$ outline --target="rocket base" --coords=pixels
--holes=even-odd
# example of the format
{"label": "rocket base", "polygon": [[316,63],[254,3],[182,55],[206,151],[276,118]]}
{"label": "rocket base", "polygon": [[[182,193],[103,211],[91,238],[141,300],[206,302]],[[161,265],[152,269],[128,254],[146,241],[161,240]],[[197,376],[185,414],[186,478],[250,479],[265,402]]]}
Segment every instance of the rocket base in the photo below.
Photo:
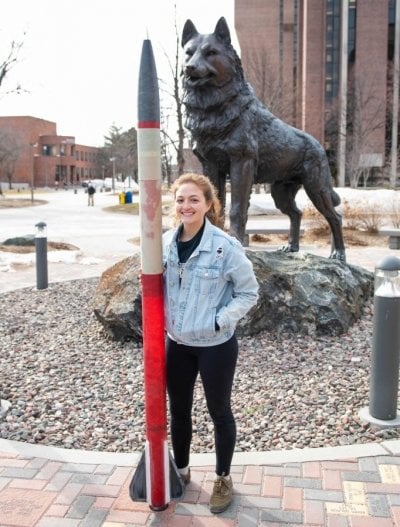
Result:
{"label": "rocket base", "polygon": [[[144,451],[140,459],[137,467],[130,484],[129,489],[129,494],[132,501],[137,501],[148,502],[149,498],[147,490],[146,479],[146,452]],[[184,493],[185,486],[174,461],[171,454],[169,454],[169,488],[170,498],[176,500],[181,498]],[[164,510],[168,507],[168,503],[159,506],[149,505],[150,509],[154,511],[160,511]]]}

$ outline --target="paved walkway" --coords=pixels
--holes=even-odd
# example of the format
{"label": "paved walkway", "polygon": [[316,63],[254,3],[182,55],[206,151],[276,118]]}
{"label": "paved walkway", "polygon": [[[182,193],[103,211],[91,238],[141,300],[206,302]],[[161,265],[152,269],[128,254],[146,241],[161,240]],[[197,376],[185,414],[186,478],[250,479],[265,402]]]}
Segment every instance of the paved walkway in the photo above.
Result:
{"label": "paved walkway", "polygon": [[[171,501],[164,512],[153,513],[146,503],[132,502],[129,497],[128,487],[141,453],[121,454],[69,450],[27,444],[0,439],[0,527],[135,527],[139,526],[192,527],[256,527],[400,527],[400,440],[354,446],[236,454],[233,461],[234,499],[232,506],[221,515],[211,515],[207,506],[212,486],[214,459],[213,454],[200,454],[191,456],[192,480],[180,502]],[[75,232],[67,232],[64,221],[54,228],[50,240],[58,236],[60,241],[75,242],[81,249],[81,260],[70,263],[63,261],[50,264],[49,281],[96,276],[116,260],[128,255],[133,250],[125,238],[134,221],[118,215],[107,215],[106,224],[100,210],[85,209],[78,196],[68,198],[73,205]],[[23,212],[0,211],[2,236],[26,234],[28,226],[39,220],[56,221],[49,209],[43,208],[40,215],[36,207]],[[35,270],[28,266],[10,264],[9,272],[0,273],[0,293],[19,287],[35,286]],[[379,259],[389,254],[400,256],[400,252],[382,248],[348,249],[348,262],[373,270]],[[326,255],[326,248],[305,248],[315,253]],[[94,256],[92,267],[84,261]]]}
{"label": "paved walkway", "polygon": [[319,527],[400,527],[400,440],[356,446],[240,454],[235,455],[232,473],[234,484],[234,499],[230,509],[219,515],[211,515],[207,506],[212,486],[214,456],[209,454],[192,455],[192,480],[180,502],[171,501],[165,511],[156,513],[151,511],[146,503],[130,501],[128,487],[140,454],[117,454],[94,452],[73,451],[0,440],[0,527],[124,527],[144,526],[193,527],[267,526],[272,527],[296,526]]}

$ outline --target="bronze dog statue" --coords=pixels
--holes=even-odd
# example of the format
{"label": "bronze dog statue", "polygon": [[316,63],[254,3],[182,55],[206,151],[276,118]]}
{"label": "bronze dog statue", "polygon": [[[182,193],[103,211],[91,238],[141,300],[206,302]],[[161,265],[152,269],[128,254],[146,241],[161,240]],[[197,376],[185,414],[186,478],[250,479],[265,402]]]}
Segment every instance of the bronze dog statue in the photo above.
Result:
{"label": "bronze dog statue", "polygon": [[184,50],[183,83],[185,111],[185,126],[191,133],[193,151],[202,163],[203,171],[217,188],[224,212],[225,205],[225,183],[229,175],[231,186],[230,232],[243,243],[247,243],[245,231],[250,197],[253,183],[270,183],[272,196],[277,208],[290,217],[290,229],[288,245],[282,249],[287,252],[297,252],[299,248],[301,213],[296,205],[295,196],[302,185],[317,210],[326,218],[332,233],[332,251],[330,257],[345,262],[345,253],[340,214],[334,209],[340,202],[340,198],[334,190],[326,153],[320,143],[312,136],[283,122],[266,109],[256,96],[245,78],[240,59],[232,46],[227,22],[223,17],[218,20],[213,34],[199,34],[191,20],[187,20],[183,29],[181,43]]}

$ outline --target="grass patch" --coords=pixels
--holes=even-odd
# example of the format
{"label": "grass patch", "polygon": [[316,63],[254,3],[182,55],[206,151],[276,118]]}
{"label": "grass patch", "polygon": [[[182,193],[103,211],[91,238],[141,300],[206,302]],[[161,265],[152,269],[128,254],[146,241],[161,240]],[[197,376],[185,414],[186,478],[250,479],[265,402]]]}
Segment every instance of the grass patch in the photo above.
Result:
{"label": "grass patch", "polygon": [[7,208],[20,208],[41,205],[48,203],[46,200],[42,200],[36,199],[32,202],[31,199],[18,198],[14,198],[10,199],[6,198],[2,199],[0,197],[0,209]]}
{"label": "grass patch", "polygon": [[134,214],[137,215],[139,214],[139,204],[137,203],[131,203],[127,204],[119,204],[107,207],[106,206],[103,210],[107,212],[120,213]]}
{"label": "grass patch", "polygon": [[[16,254],[25,254],[35,252],[36,248],[35,244],[31,245],[10,245],[0,244],[0,252],[10,252]],[[79,250],[79,248],[71,244],[63,242],[54,242],[48,241],[47,246],[48,250]]]}

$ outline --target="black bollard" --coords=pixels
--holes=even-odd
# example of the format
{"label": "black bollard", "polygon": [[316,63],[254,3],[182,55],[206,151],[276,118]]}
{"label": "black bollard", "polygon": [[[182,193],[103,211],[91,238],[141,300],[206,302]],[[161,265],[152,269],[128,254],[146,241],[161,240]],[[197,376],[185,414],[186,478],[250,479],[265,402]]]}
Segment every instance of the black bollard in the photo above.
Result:
{"label": "black bollard", "polygon": [[48,275],[47,252],[47,242],[46,227],[46,223],[40,222],[35,225],[36,229],[35,241],[36,255],[36,269],[37,285],[37,289],[46,289],[48,286]]}
{"label": "black bollard", "polygon": [[399,375],[400,349],[400,259],[390,256],[385,258],[377,265],[375,275],[374,312],[372,356],[370,388],[370,399],[369,412],[372,417],[383,421],[396,419],[397,413],[397,402]]}

